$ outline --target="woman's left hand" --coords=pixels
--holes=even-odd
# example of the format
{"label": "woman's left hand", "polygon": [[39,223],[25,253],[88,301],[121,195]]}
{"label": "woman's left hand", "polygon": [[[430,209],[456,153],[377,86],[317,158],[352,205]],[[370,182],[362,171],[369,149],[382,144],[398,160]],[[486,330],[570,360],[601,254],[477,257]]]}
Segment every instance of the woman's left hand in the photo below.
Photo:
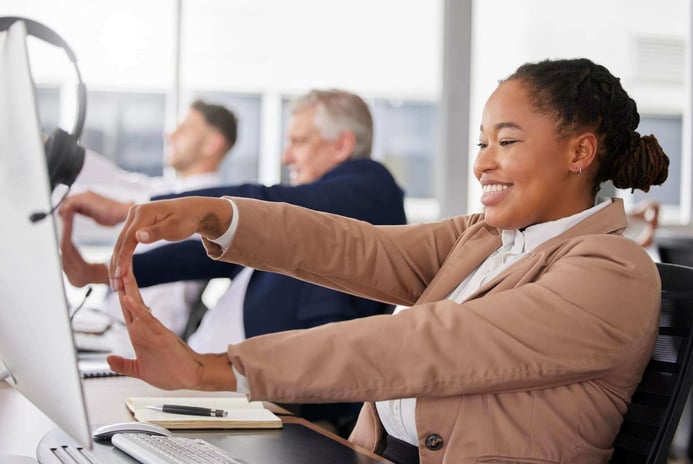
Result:
{"label": "woman's left hand", "polygon": [[175,389],[220,390],[233,391],[236,387],[236,381],[226,353],[214,354],[200,354],[196,352],[152,315],[143,302],[131,269],[122,276],[123,287],[119,292],[119,296],[124,318],[136,356],[133,360],[114,355],[109,356],[108,361],[112,370],[121,374],[139,378],[159,388],[170,390]]}

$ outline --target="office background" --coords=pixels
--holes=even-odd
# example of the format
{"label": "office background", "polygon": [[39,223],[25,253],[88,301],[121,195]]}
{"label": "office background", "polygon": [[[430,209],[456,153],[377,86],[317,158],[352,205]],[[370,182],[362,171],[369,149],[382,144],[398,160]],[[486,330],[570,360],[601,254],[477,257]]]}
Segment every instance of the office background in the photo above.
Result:
{"label": "office background", "polygon": [[[388,165],[408,194],[407,209],[412,222],[479,210],[479,190],[471,171],[482,105],[498,81],[522,63],[549,57],[587,56],[611,69],[637,101],[642,115],[641,133],[655,132],[673,161],[669,181],[648,193],[616,192],[630,204],[647,197],[662,203],[661,223],[674,227],[688,227],[691,221],[692,150],[691,95],[691,32],[693,14],[690,0],[621,0],[572,2],[548,0],[357,0],[345,1],[289,0],[165,0],[108,2],[83,0],[4,0],[0,14],[26,16],[46,23],[64,37],[75,51],[88,89],[88,113],[82,145],[107,155],[124,168],[152,174],[163,174],[163,132],[173,127],[195,96],[223,102],[240,114],[240,140],[223,166],[225,181],[276,183],[287,178],[280,164],[288,99],[313,87],[343,87],[365,96],[375,116],[374,157]],[[47,131],[59,124],[68,127],[74,116],[74,76],[60,50],[30,39],[32,66],[37,85],[42,125]]]}
{"label": "office background", "polygon": [[[360,93],[369,102],[375,118],[374,158],[384,161],[407,192],[407,213],[412,222],[478,211],[480,191],[471,171],[482,105],[497,83],[523,62],[548,58],[586,56],[610,68],[637,102],[642,118],[640,133],[655,132],[672,161],[668,182],[647,194],[618,191],[629,206],[645,197],[662,203],[660,226],[693,234],[693,8],[691,0],[436,0],[126,0],[2,0],[0,15],[21,15],[40,21],[57,31],[75,50],[88,91],[87,118],[82,144],[105,155],[124,168],[156,175],[163,174],[163,133],[173,128],[191,100],[200,97],[227,104],[241,117],[239,140],[223,167],[225,181],[275,183],[287,178],[280,161],[289,99],[314,87],[340,87]],[[43,128],[48,132],[57,125],[70,129],[76,106],[74,73],[61,51],[30,38],[29,47]],[[99,247],[90,249],[92,257],[107,256],[107,251]],[[79,301],[82,291],[69,293],[70,300]]]}

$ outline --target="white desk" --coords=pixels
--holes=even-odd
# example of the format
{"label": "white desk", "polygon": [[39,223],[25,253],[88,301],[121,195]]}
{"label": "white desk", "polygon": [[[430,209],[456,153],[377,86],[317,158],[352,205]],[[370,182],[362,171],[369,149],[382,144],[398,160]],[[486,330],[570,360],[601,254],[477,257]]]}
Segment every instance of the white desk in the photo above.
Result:
{"label": "white desk", "polygon": [[[48,431],[56,429],[56,425],[31,403],[6,382],[2,381],[0,385],[0,462],[4,463],[3,455],[35,457],[37,445]],[[136,379],[125,377],[105,377],[84,380],[84,388],[88,414],[92,425],[134,420],[125,403],[125,399],[130,396],[229,396],[230,392],[203,392],[183,390],[169,391],[160,390]],[[390,462],[350,443],[345,440],[300,418],[289,416],[287,411],[271,403],[265,403],[266,407],[281,416],[284,423],[297,423],[314,430],[337,442],[357,451],[368,462]]]}
{"label": "white desk", "polygon": [[[0,382],[0,454],[35,456],[36,446],[45,433],[57,427],[54,423],[10,385],[6,382]],[[138,380],[126,377],[106,377],[85,379],[85,394],[88,412],[92,425],[134,420],[125,405],[125,398],[129,396],[181,396],[189,394],[193,396],[228,396],[229,392],[206,392],[166,391],[158,389]]]}

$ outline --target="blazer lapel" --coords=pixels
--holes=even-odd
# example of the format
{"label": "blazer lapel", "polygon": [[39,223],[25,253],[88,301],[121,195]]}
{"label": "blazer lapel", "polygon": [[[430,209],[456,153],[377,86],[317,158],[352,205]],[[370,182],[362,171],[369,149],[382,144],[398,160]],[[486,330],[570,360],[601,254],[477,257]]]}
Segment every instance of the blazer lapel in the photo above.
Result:
{"label": "blazer lapel", "polygon": [[501,246],[501,238],[498,230],[489,226],[482,222],[474,226],[477,230],[467,236],[464,240],[459,240],[430,284],[418,300],[417,304],[445,299],[450,293],[494,251]]}

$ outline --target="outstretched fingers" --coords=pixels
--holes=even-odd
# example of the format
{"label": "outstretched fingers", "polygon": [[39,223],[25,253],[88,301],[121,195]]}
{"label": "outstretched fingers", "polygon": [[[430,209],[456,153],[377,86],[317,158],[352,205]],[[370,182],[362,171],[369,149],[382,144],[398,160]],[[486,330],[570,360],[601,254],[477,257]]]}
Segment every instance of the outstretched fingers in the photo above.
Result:
{"label": "outstretched fingers", "polygon": [[[119,297],[124,317],[126,324],[130,324],[134,321],[143,319],[149,322],[153,322],[157,320],[151,315],[150,310],[145,304],[142,297],[136,281],[132,272],[131,266],[127,272],[121,276],[122,287],[119,291]],[[131,327],[128,325],[128,329]]]}
{"label": "outstretched fingers", "polygon": [[167,238],[162,235],[162,231],[175,227],[175,221],[171,215],[165,215],[161,217],[157,214],[149,214],[140,206],[135,206],[130,209],[128,217],[117,239],[113,252],[109,268],[110,283],[113,290],[119,290],[122,286],[122,278],[126,270],[132,266],[132,256],[139,243],[150,243]]}
{"label": "outstretched fingers", "polygon": [[[111,285],[115,290],[119,290],[122,285],[121,279],[127,269],[131,266],[133,253],[138,243],[152,243],[159,240],[174,241],[183,240],[197,233],[217,237],[229,226],[231,219],[231,207],[227,201],[213,198],[192,196],[170,200],[161,200],[130,207],[126,221],[119,235],[114,248],[109,269]],[[211,223],[204,226],[205,222]]]}
{"label": "outstretched fingers", "polygon": [[190,388],[199,384],[201,365],[198,361],[199,355],[190,349],[184,342],[152,315],[142,299],[134,277],[130,268],[122,277],[123,288],[118,292],[127,328],[135,355],[135,359],[128,359],[118,356],[108,357],[109,364],[114,371],[120,373],[141,379],[160,388],[169,389]]}
{"label": "outstretched fingers", "polygon": [[134,359],[127,359],[117,355],[107,355],[107,361],[111,370],[119,374],[132,377],[139,378],[137,367],[137,361]]}
{"label": "outstretched fingers", "polygon": [[136,207],[133,207],[128,214],[127,218],[118,236],[113,252],[109,266],[109,278],[111,287],[115,290],[122,290],[122,283],[121,279],[125,271],[131,269],[132,261],[132,255],[138,243],[137,239],[133,230],[134,216],[133,212]]}

